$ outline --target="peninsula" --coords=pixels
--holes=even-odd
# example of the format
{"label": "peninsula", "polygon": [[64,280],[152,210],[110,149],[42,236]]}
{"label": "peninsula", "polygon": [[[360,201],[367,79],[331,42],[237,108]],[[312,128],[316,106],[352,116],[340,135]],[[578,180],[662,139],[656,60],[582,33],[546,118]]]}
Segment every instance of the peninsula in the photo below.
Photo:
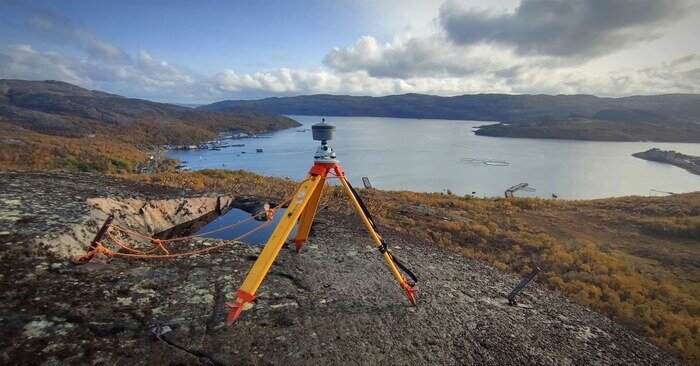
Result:
{"label": "peninsula", "polygon": [[700,157],[696,156],[687,155],[674,151],[661,150],[657,148],[653,148],[646,151],[632,154],[635,157],[646,160],[670,164],[680,167],[696,175],[700,175]]}

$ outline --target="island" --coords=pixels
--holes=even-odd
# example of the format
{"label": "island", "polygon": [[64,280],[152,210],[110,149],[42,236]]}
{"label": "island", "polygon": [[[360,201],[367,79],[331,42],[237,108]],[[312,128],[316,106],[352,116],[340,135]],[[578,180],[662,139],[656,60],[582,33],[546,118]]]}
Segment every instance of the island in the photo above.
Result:
{"label": "island", "polygon": [[632,156],[642,159],[651,161],[655,161],[674,165],[682,168],[694,174],[700,175],[700,157],[696,156],[687,155],[674,151],[668,151],[655,148],[653,148],[646,151],[632,154]]}

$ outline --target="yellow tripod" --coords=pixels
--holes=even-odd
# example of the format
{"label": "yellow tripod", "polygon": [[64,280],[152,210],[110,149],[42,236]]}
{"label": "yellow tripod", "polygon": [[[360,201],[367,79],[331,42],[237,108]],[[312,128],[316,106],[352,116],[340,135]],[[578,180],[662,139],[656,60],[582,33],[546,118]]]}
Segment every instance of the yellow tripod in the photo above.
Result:
{"label": "yellow tripod", "polygon": [[[339,179],[377,245],[392,272],[412,303],[416,303],[415,293],[418,289],[416,276],[402,264],[392,253],[387,250],[387,245],[379,234],[371,216],[362,202],[358,194],[348,182],[331,149],[332,155],[317,154],[316,160],[307,177],[295,193],[285,214],[272,234],[238,292],[236,300],[226,304],[230,307],[227,319],[227,325],[231,325],[239,316],[243,310],[246,303],[252,303],[255,299],[255,295],[266,275],[298,220],[299,224],[296,237],[292,240],[296,245],[297,251],[307,241],[313,221],[317,211],[324,185],[329,174],[335,175]],[[410,285],[400,270],[407,274],[413,280]],[[319,151],[328,151],[324,140]]]}

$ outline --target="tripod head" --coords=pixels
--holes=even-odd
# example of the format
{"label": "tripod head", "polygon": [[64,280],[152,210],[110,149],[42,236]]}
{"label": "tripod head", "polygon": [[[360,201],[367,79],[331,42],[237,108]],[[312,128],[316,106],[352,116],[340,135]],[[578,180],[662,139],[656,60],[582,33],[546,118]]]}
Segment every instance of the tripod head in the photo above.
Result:
{"label": "tripod head", "polygon": [[336,126],[325,122],[325,119],[322,119],[322,122],[317,124],[312,125],[312,136],[314,140],[321,141],[321,146],[318,147],[314,157],[314,162],[325,163],[338,163],[335,152],[332,148],[327,145],[327,141],[334,138]]}

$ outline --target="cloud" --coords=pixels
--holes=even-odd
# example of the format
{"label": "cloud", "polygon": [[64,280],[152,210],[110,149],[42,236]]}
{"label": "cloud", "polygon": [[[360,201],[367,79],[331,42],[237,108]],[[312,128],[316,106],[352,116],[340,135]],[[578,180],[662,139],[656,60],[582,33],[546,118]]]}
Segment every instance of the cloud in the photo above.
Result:
{"label": "cloud", "polygon": [[298,92],[304,90],[323,89],[326,83],[335,77],[321,70],[312,71],[298,70],[293,70],[285,68],[280,68],[269,71],[263,71],[250,74],[237,74],[234,70],[227,69],[215,75],[213,79],[219,89],[226,91],[231,91],[236,92],[248,90],[261,91],[267,91],[275,93],[287,93]]}
{"label": "cloud", "polygon": [[41,12],[32,17],[28,21],[28,25],[31,30],[47,38],[63,44],[69,44],[77,47],[83,50],[92,58],[99,60],[115,62],[128,62],[132,60],[122,49],[99,38],[90,32],[77,27],[67,20],[46,12]]}
{"label": "cloud", "polygon": [[[621,93],[628,94],[636,94],[643,90],[673,90],[680,93],[687,92],[692,92],[696,93],[700,92],[700,55],[696,54],[692,54],[669,61],[658,65],[640,68],[635,74],[633,80],[625,85],[618,85]],[[613,73],[612,77],[616,77]]]}
{"label": "cloud", "polygon": [[365,70],[355,70],[338,73],[332,73],[322,69],[302,70],[278,69],[250,74],[237,74],[230,69],[215,76],[216,88],[224,92],[266,91],[282,95],[313,94],[320,93],[382,96],[380,95],[411,93],[424,93],[442,95],[457,95],[469,93],[518,93],[576,94],[582,93],[606,96],[618,96],[655,93],[700,93],[700,55],[692,54],[665,62],[633,68],[624,68],[608,72],[584,71],[577,67],[550,68],[546,62],[538,65],[518,64],[492,72],[476,72],[465,75],[434,77],[425,76],[404,78],[378,77]]}
{"label": "cloud", "polygon": [[0,50],[0,75],[5,78],[28,79],[34,80],[39,79],[54,79],[79,84],[84,84],[89,81],[85,74],[85,70],[78,64],[70,62],[53,52],[38,52],[28,45],[15,45]]}
{"label": "cloud", "polygon": [[[325,56],[322,66],[307,69],[273,68],[245,74],[226,69],[212,75],[203,75],[184,66],[160,59],[145,50],[131,56],[116,46],[51,15],[34,16],[30,22],[31,28],[57,43],[74,45],[84,52],[84,57],[70,57],[54,52],[38,50],[28,45],[0,47],[0,77],[38,80],[53,79],[65,81],[85,87],[129,96],[158,100],[196,103],[227,99],[324,93],[379,96],[388,94],[421,93],[440,95],[455,95],[471,93],[585,93],[610,96],[657,93],[700,93],[700,56],[690,52],[682,57],[670,57],[664,62],[638,66],[611,67],[591,61],[585,64],[572,59],[590,58],[613,43],[620,47],[651,38],[667,20],[657,14],[666,12],[646,9],[652,1],[638,0],[643,9],[621,21],[624,26],[608,30],[611,36],[601,40],[598,29],[582,35],[577,42],[581,49],[572,54],[558,44],[572,35],[558,28],[565,27],[550,14],[562,14],[570,17],[570,28],[585,32],[571,14],[587,14],[601,6],[596,0],[566,2],[551,0],[552,8],[541,10],[542,0],[526,0],[512,13],[487,13],[461,8],[453,4],[443,5],[439,19],[444,30],[416,36],[397,37],[390,42],[381,42],[371,36],[362,37],[349,47],[332,49]],[[446,22],[460,24],[467,16],[486,26],[457,43]],[[536,42],[535,35],[545,29],[560,30],[546,39],[554,43]],[[615,35],[643,28],[649,29],[646,34],[621,40]],[[514,22],[501,31],[490,29],[506,20]],[[605,28],[608,21],[598,18],[592,25]],[[670,0],[671,9],[679,9],[681,2]],[[533,25],[518,25],[526,15]],[[519,39],[512,34],[515,28],[523,31]],[[620,5],[620,0],[611,0],[611,4]]]}
{"label": "cloud", "polygon": [[465,8],[454,2],[445,3],[440,9],[437,21],[441,29],[426,35],[396,38],[391,42],[381,43],[372,36],[361,37],[351,47],[331,49],[323,60],[324,65],[339,73],[363,71],[372,77],[409,79],[426,78],[451,78],[460,77],[513,79],[516,73],[531,74],[539,71],[564,70],[572,66],[582,65],[595,58],[660,37],[665,26],[681,17],[681,13],[692,8],[683,0],[523,0],[513,12],[483,11]]}
{"label": "cloud", "polygon": [[198,84],[202,76],[185,67],[169,63],[167,61],[156,59],[143,49],[138,55],[133,69],[138,75],[140,79],[154,86],[165,87],[177,87]]}
{"label": "cloud", "polygon": [[468,45],[484,43],[492,43],[514,48],[519,54],[530,55],[545,55],[557,57],[576,57],[584,60],[608,54],[660,38],[667,27],[690,12],[694,7],[684,0],[523,0],[514,12],[497,12],[485,10],[467,9],[454,2],[449,2],[440,7],[439,20],[448,38],[459,45]]}
{"label": "cloud", "polygon": [[340,93],[358,95],[382,95],[406,92],[405,83],[399,79],[381,79],[375,78],[362,71],[346,73],[339,75],[320,68],[308,70],[296,70],[284,68],[246,74],[238,74],[231,70],[225,70],[212,78],[216,88],[224,92],[238,92],[261,91],[283,95],[330,93]]}
{"label": "cloud", "polygon": [[193,97],[198,94],[205,95],[211,94],[208,90],[211,86],[204,77],[186,68],[153,58],[143,50],[137,55],[136,60],[128,63],[65,57],[53,52],[40,52],[27,45],[16,45],[0,49],[0,77],[35,80],[60,80],[86,87],[145,97]]}
{"label": "cloud", "polygon": [[700,55],[693,54],[652,65],[622,69],[604,73],[581,71],[578,67],[552,68],[519,64],[493,72],[476,72],[468,74],[439,77],[423,76],[402,78],[394,77],[377,77],[364,70],[335,72],[322,68],[304,70],[283,68],[251,73],[237,73],[232,70],[224,70],[212,76],[201,75],[184,67],[160,60],[142,50],[131,64],[114,64],[65,57],[53,52],[40,52],[27,45],[0,48],[0,77],[39,80],[49,79],[62,80],[90,88],[126,95],[165,101],[196,102],[213,101],[222,99],[323,93],[379,96],[392,94],[423,93],[442,95],[456,95],[468,93],[532,93],[565,94],[582,93],[613,96],[655,93],[700,93]]}
{"label": "cloud", "polygon": [[363,36],[352,46],[344,49],[334,48],[324,58],[325,65],[339,72],[348,72],[362,70],[375,77],[405,78],[428,77],[443,77],[464,76],[476,74],[493,72],[514,67],[519,63],[510,51],[485,45],[466,47],[456,46],[437,36],[412,37],[404,40],[398,39],[391,43],[381,44],[372,36]]}
{"label": "cloud", "polygon": [[588,94],[617,97],[622,96],[650,94],[683,93],[700,93],[700,55],[692,54],[659,63],[632,68],[626,67],[606,72],[584,71],[576,67],[554,69],[540,68],[524,68],[520,69],[510,77],[506,79],[506,83],[514,93],[580,94]]}

